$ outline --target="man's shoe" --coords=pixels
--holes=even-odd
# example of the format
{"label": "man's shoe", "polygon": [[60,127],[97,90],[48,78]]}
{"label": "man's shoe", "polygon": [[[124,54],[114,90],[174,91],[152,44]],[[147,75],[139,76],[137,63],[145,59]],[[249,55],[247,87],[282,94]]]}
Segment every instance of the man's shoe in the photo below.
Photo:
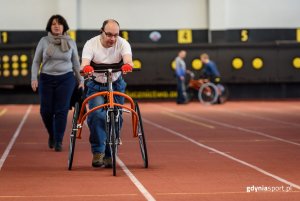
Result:
{"label": "man's shoe", "polygon": [[105,168],[112,168],[112,158],[110,157],[105,157],[103,161],[104,161],[104,164]]}
{"label": "man's shoe", "polygon": [[62,150],[62,143],[60,142],[56,142],[55,145],[55,151],[57,152],[61,152]]}
{"label": "man's shoe", "polygon": [[104,159],[104,153],[96,153],[93,155],[92,166],[95,167],[102,167],[104,164],[103,157]]}

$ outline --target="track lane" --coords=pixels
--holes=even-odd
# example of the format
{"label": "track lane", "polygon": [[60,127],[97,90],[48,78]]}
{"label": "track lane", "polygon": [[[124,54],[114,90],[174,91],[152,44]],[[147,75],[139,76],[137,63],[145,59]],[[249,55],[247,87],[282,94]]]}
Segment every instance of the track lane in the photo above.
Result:
{"label": "track lane", "polygon": [[[156,200],[276,200],[298,200],[299,192],[294,189],[293,192],[287,193],[280,192],[274,193],[269,192],[263,193],[246,193],[246,187],[265,185],[266,186],[281,186],[282,183],[248,168],[231,161],[216,153],[199,147],[186,140],[182,139],[145,122],[144,123],[148,144],[150,166],[148,170],[143,168],[137,140],[131,137],[131,128],[130,121],[125,121],[122,137],[123,144],[120,149],[119,157],[127,167]],[[84,129],[84,138],[78,141],[74,162],[74,171],[67,171],[67,149],[68,141],[65,137],[63,153],[56,153],[47,149],[47,139],[38,112],[38,107],[34,107],[33,113],[29,116],[31,120],[25,124],[26,129],[19,137],[4,167],[4,171],[0,171],[0,200],[119,200],[146,200],[124,173],[119,165],[117,171],[118,177],[114,179],[111,175],[111,170],[104,169],[96,170],[90,166],[91,156],[88,138],[88,128]],[[214,107],[205,107],[194,104],[181,106],[171,103],[159,103],[160,106],[165,106],[170,109],[174,109],[179,112],[176,116],[167,114],[158,108],[153,107],[153,103],[140,103],[143,119],[150,120],[181,133],[201,143],[219,149],[226,154],[235,156],[259,166],[265,162],[265,168],[274,170],[279,176],[288,175],[298,180],[299,174],[296,170],[299,160],[288,156],[295,151],[295,146],[290,145],[260,136],[256,136],[248,134],[241,134],[240,130],[224,127],[205,122],[215,127],[210,128],[197,123],[197,118],[184,117],[188,120],[183,121],[181,112],[187,112],[192,113],[196,111],[199,116],[204,115],[210,118],[218,117],[224,121],[224,116],[219,114],[221,109],[225,107],[230,110],[239,108],[243,112],[242,103],[232,103]],[[276,149],[288,151],[278,155],[269,155],[269,151]],[[284,159],[287,166],[283,167],[279,162]],[[16,192],[17,195],[9,196],[9,192]],[[76,188],[69,189],[72,184],[76,184]],[[113,191],[111,186],[115,186],[117,190]],[[266,151],[265,155],[260,153]],[[29,184],[24,186],[24,182]],[[253,148],[252,152],[248,152]]]}
{"label": "track lane", "polygon": [[[235,153],[238,158],[244,158],[248,161],[254,164],[259,164],[259,166],[267,170],[271,170],[288,179],[299,183],[300,179],[299,175],[290,174],[296,171],[295,167],[299,164],[300,157],[296,154],[300,149],[298,141],[299,139],[298,131],[296,127],[290,129],[290,135],[292,135],[296,141],[284,141],[284,139],[278,139],[275,134],[277,133],[273,131],[278,129],[276,124],[271,127],[264,128],[276,136],[274,137],[271,135],[266,136],[261,134],[260,132],[249,132],[250,130],[239,127],[235,128],[234,131],[238,130],[240,132],[233,132],[227,129],[224,132],[221,127],[216,129],[211,137],[212,140],[220,140],[218,141],[209,141],[209,137],[203,139],[203,136],[194,138],[196,139],[200,138],[199,141],[206,140],[208,145],[222,149],[226,152]],[[193,109],[194,113],[190,112],[186,117],[191,117],[194,121],[200,116],[195,114],[197,111]],[[242,120],[245,122],[249,122],[249,124],[262,124],[262,122],[251,122],[247,120]],[[209,121],[209,123],[220,125],[224,125],[225,124],[220,124],[215,120],[213,121]],[[178,115],[185,116],[184,112],[176,111]],[[218,115],[222,121],[224,121],[224,117],[222,115]],[[228,128],[231,128],[231,124],[226,124]],[[169,110],[170,106],[163,109]],[[266,159],[270,163],[265,163]],[[227,116],[229,120],[232,118]],[[281,143],[289,143],[286,145]],[[227,139],[224,139],[225,134]],[[208,134],[205,130],[206,136]],[[223,141],[220,141],[223,137]]]}
{"label": "track lane", "polygon": [[[147,107],[146,110],[146,115],[145,117],[145,113],[143,113],[143,117],[148,119],[149,117],[153,122],[158,122],[164,125],[168,128],[173,128],[176,130],[184,130],[190,134],[188,135],[194,135],[190,133],[193,131],[196,133],[194,127],[193,129],[191,125],[182,126],[184,125],[178,121],[177,122],[178,118],[174,118],[170,120],[169,115],[162,117],[159,115],[154,115],[154,113],[150,111],[150,113],[147,113]],[[182,194],[173,192],[174,193],[154,193],[157,195],[167,195],[171,197],[170,201],[171,200],[174,199],[174,195],[177,199],[176,195],[184,195],[188,196],[189,195],[193,197],[197,197],[197,199],[202,196],[208,195],[226,194],[225,192],[231,193],[236,195],[238,194],[242,196],[242,197],[245,196],[242,191],[222,191],[218,192],[212,191],[211,189],[205,192],[201,192],[197,191],[192,193],[187,191],[186,192],[182,192]],[[149,142],[152,144],[157,143],[162,144],[165,146],[169,144],[170,143],[177,144],[177,146],[182,143],[178,142],[181,140],[175,140],[169,137],[167,133],[163,132],[159,132],[162,136],[163,134],[164,139],[158,139],[159,137],[152,133],[154,129],[152,127],[152,129],[147,126],[149,133],[151,133],[151,139],[155,138],[154,139],[153,142]],[[251,183],[254,184],[258,185],[262,183],[266,185],[270,183],[269,182],[273,185],[282,185],[282,183],[276,183],[273,178],[272,180],[268,182],[265,181],[270,179],[268,179],[264,178],[263,182],[259,182],[258,178],[262,176],[259,174],[255,176],[251,175],[255,178],[255,182]],[[161,152],[166,149],[175,150],[179,148],[175,146],[176,147],[170,148],[165,148],[159,147],[153,148],[152,146],[152,151],[149,153],[153,153],[153,149],[158,150]],[[166,154],[166,155],[161,154],[160,158],[164,158],[170,163],[169,159],[170,155]],[[171,165],[174,169],[178,170],[179,168],[176,163],[176,160],[174,160]],[[182,185],[179,184],[171,181],[169,182],[173,184],[178,188],[182,188]],[[156,108],[152,105],[148,107],[155,111],[162,111],[158,108],[160,107]],[[179,153],[175,155],[178,161],[178,158],[182,158],[182,154]],[[184,151],[189,152],[189,146],[183,148]],[[249,177],[249,173],[247,174],[248,170],[247,169],[245,175],[247,175],[245,180],[249,180],[248,175]],[[187,172],[195,172],[195,168],[190,170],[184,170]],[[172,108],[174,105],[170,104],[166,104],[168,108]],[[159,179],[161,177],[155,178],[153,179],[159,181],[158,183],[162,183],[161,182]],[[160,186],[162,185],[159,185],[158,189],[163,189],[163,187],[167,185]],[[170,173],[168,172],[163,172],[161,176]],[[228,140],[227,142],[225,138],[225,143],[229,143],[232,141]],[[194,179],[190,178],[192,183],[195,183]],[[189,190],[194,188],[190,186],[187,186]],[[176,107],[177,111],[179,111],[181,107]],[[193,163],[196,167],[197,165],[198,164],[194,164],[195,160],[193,160]],[[215,172],[221,172],[223,171],[219,169],[219,170]],[[253,141],[253,136],[250,135],[250,139],[252,138]],[[144,112],[144,109],[142,106],[142,112]],[[188,156],[191,154],[187,153],[185,154]],[[182,173],[183,171],[179,170],[178,172]],[[176,173],[172,172],[174,175],[178,175]],[[155,153],[155,154],[157,158],[158,153]],[[236,169],[231,166],[229,166],[233,169]],[[147,183],[147,181],[142,180],[142,181]],[[223,136],[223,142],[224,140],[224,134]],[[240,181],[234,181],[238,183]],[[159,106],[163,105],[165,104],[159,104],[161,105]],[[163,184],[165,184],[166,183],[162,182]],[[200,177],[198,178],[202,178],[204,177]],[[296,187],[298,186],[296,183]],[[216,161],[220,162],[219,160]],[[169,177],[166,178],[170,179]],[[293,197],[292,195],[289,196]],[[296,194],[295,199],[297,196]],[[159,112],[156,113],[159,114]],[[196,126],[199,127],[199,125]],[[171,186],[170,189],[172,189]],[[283,199],[283,197],[280,198]],[[205,130],[206,131],[209,129]],[[205,133],[207,132],[202,132]]]}
{"label": "track lane", "polygon": [[32,106],[30,105],[28,108],[16,130],[9,141],[9,144],[8,142],[7,146],[3,152],[3,153],[0,159],[0,172],[3,166],[5,161],[10,153],[11,150],[14,145],[14,144],[20,133],[23,126],[26,121],[29,114],[31,110]]}
{"label": "track lane", "polygon": [[10,140],[22,118],[22,114],[25,114],[26,110],[28,106],[22,106],[18,107],[18,110],[14,110],[15,106],[13,105],[0,105],[0,120],[1,124],[0,129],[0,156],[2,155],[8,144]]}
{"label": "track lane", "polygon": [[[151,176],[146,172],[134,169],[137,167],[132,167],[133,171],[137,176],[153,194],[158,196],[158,200],[183,200],[189,198],[189,200],[198,200],[204,197],[213,197],[222,195],[227,193],[239,197],[239,199],[247,199],[249,198],[248,194],[244,194],[246,186],[255,184],[276,185],[282,185],[281,183],[267,177],[261,175],[256,172],[240,166],[230,161],[201,149],[200,150],[184,140],[172,140],[162,139],[153,143],[150,141],[151,153],[155,155],[155,158],[151,157],[151,167],[150,165]],[[174,150],[178,149],[179,145],[185,151],[174,154]],[[166,132],[163,137],[168,136]],[[259,194],[256,198],[260,198]],[[281,195],[281,199],[285,196]]]}
{"label": "track lane", "polygon": [[90,146],[88,142],[87,132],[82,136],[85,136],[78,144],[77,154],[74,163],[74,171],[67,171],[67,156],[68,134],[71,129],[67,129],[63,147],[63,152],[55,152],[47,148],[47,135],[39,116],[38,106],[34,106],[33,112],[29,116],[22,129],[19,136],[16,140],[3,168],[0,173],[0,200],[59,200],[116,200],[144,200],[143,196],[120,168],[117,177],[112,177],[112,170],[103,168],[95,169],[91,167],[92,154],[90,152]]}

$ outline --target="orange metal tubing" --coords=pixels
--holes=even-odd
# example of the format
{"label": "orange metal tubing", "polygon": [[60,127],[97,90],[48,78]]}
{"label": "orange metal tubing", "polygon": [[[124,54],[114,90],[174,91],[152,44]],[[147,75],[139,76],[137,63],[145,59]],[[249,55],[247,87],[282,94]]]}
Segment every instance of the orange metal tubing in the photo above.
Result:
{"label": "orange metal tubing", "polygon": [[[102,91],[94,94],[88,97],[83,101],[78,120],[77,119],[77,124],[81,125],[78,129],[77,138],[81,140],[81,138],[82,124],[89,114],[99,109],[103,108],[108,107],[112,108],[116,106],[122,108],[126,109],[130,111],[132,115],[133,137],[137,137],[138,135],[137,130],[138,116],[134,109],[135,109],[135,104],[132,98],[124,93],[115,91],[113,92],[106,91]],[[94,109],[88,110],[84,115],[84,111],[89,100],[99,96],[107,96],[107,98],[109,102],[98,106],[93,108]],[[114,95],[118,95],[123,97],[129,101],[130,103],[131,108],[128,107],[114,102]]]}

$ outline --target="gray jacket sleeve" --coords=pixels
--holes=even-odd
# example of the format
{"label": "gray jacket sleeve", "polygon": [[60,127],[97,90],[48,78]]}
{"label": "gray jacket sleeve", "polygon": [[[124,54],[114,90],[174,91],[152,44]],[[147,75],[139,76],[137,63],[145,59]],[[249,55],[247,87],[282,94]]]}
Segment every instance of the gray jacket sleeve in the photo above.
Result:
{"label": "gray jacket sleeve", "polygon": [[34,81],[32,80],[37,80],[38,73],[39,71],[43,56],[43,45],[45,42],[45,38],[43,38],[45,37],[41,38],[36,48],[35,55],[34,53],[34,58],[32,63],[31,74],[31,80]]}
{"label": "gray jacket sleeve", "polygon": [[72,48],[72,58],[71,58],[73,66],[73,71],[75,75],[77,82],[79,83],[84,81],[83,77],[80,74],[80,65],[78,52],[76,43],[74,42],[76,41],[71,40],[71,43],[70,41]]}

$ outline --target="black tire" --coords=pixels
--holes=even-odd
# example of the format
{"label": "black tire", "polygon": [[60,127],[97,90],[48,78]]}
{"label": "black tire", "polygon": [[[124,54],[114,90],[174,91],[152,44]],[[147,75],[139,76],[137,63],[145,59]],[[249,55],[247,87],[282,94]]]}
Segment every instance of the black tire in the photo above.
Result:
{"label": "black tire", "polygon": [[113,176],[116,176],[116,166],[117,160],[116,162],[117,156],[117,147],[116,138],[115,117],[114,112],[110,112],[109,114],[110,116],[109,128],[109,132],[108,137],[109,137],[108,141],[110,149],[112,161]]}
{"label": "black tire", "polygon": [[144,167],[147,168],[148,168],[148,156],[146,142],[143,126],[141,114],[139,107],[137,102],[135,102],[135,110],[138,116],[138,123],[137,127],[139,142],[141,152],[143,161],[144,163]]}
{"label": "black tire", "polygon": [[215,84],[210,82],[202,84],[198,92],[198,98],[201,103],[209,105],[212,104],[216,103],[218,98],[218,90]]}
{"label": "black tire", "polygon": [[72,169],[72,165],[74,156],[75,147],[77,134],[77,122],[79,114],[79,104],[80,103],[76,102],[74,108],[72,123],[72,129],[70,137],[69,151],[68,160],[68,170],[70,170]]}

